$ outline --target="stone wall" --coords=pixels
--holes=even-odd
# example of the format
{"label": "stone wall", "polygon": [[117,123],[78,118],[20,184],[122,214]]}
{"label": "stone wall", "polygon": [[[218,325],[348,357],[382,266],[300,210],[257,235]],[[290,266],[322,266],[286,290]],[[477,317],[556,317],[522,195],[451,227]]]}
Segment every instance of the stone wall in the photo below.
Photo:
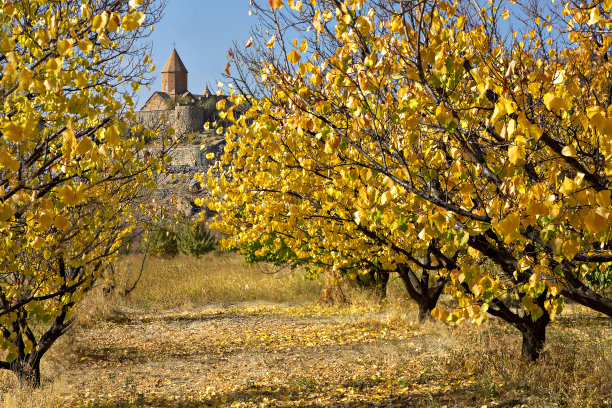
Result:
{"label": "stone wall", "polygon": [[172,121],[173,125],[172,126],[178,134],[182,134],[187,133],[200,132],[203,130],[204,120],[204,111],[202,107],[195,105],[178,105],[173,112]]}
{"label": "stone wall", "polygon": [[173,128],[177,134],[182,135],[192,133],[197,133],[203,131],[204,119],[204,111],[202,107],[195,105],[179,105],[173,110],[161,110],[141,111],[135,112],[137,122],[142,124],[146,129],[156,129],[165,130],[169,127]]}
{"label": "stone wall", "polygon": [[169,154],[172,158],[171,166],[195,166],[200,165],[200,146],[178,146],[170,150]]}
{"label": "stone wall", "polygon": [[[169,151],[169,155],[172,157],[172,162],[170,163],[170,167],[178,167],[179,170],[187,166],[193,167],[199,171],[206,169],[217,161],[224,152],[224,148],[226,144],[225,139],[221,138],[208,138],[204,140],[202,145],[196,145],[176,146]],[[212,159],[207,159],[206,155],[213,152],[214,156]],[[176,172],[188,172],[188,171],[173,171]]]}

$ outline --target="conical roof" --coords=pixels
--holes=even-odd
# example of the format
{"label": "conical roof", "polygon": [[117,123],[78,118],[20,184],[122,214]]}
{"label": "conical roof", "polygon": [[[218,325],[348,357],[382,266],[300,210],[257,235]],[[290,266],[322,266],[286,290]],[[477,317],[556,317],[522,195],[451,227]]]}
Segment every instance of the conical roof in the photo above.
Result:
{"label": "conical roof", "polygon": [[188,72],[185,66],[179,56],[175,48],[171,54],[163,68],[162,73],[171,72],[183,72],[187,73]]}

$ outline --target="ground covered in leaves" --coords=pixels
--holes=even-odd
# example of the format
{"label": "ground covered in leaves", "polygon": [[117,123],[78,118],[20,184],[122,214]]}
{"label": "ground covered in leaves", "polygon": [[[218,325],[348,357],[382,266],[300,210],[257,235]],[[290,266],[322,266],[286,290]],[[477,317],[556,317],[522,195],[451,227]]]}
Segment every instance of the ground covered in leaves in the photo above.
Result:
{"label": "ground covered in leaves", "polygon": [[[477,349],[479,342],[499,350],[500,356],[488,356],[483,360],[498,359],[503,364],[515,365],[519,348],[518,335],[494,324],[472,337],[453,332],[459,330],[474,332],[475,328],[449,329],[438,324],[419,325],[395,309],[370,306],[299,306],[242,304],[228,307],[206,307],[191,311],[155,312],[124,310],[89,328],[79,328],[60,343],[61,358],[50,358],[43,369],[48,381],[54,376],[49,404],[65,407],[212,407],[217,406],[256,407],[379,407],[461,407],[580,406],[564,400],[557,401],[545,392],[537,399],[529,384],[520,385],[514,380],[487,370],[482,361],[458,347],[457,341],[467,343],[468,350]],[[608,347],[611,331],[609,320],[598,323],[600,347]],[[598,397],[591,406],[606,404],[606,400]],[[583,390],[567,390],[568,394],[591,392]],[[550,363],[544,370],[551,371]],[[499,341],[498,347],[490,341]]]}

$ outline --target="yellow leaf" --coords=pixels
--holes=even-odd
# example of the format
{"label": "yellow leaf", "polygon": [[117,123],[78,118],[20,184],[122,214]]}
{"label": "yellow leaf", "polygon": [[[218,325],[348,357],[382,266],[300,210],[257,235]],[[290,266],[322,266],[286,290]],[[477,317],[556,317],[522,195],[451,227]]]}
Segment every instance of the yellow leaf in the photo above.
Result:
{"label": "yellow leaf", "polygon": [[271,48],[275,45],[276,35],[275,33],[269,40],[266,44],[267,48]]}
{"label": "yellow leaf", "polygon": [[558,295],[559,294],[560,294],[563,289],[563,284],[561,283],[554,283],[549,281],[548,283],[547,281],[547,285],[549,292],[553,297]]}
{"label": "yellow leaf", "polygon": [[311,83],[315,86],[319,86],[322,83],[323,79],[321,75],[317,74],[313,74],[310,79]]}
{"label": "yellow leaf", "polygon": [[553,79],[553,84],[557,85],[561,85],[565,83],[566,82],[565,71],[566,70],[559,70],[555,72]]}
{"label": "yellow leaf", "polygon": [[33,249],[39,251],[44,246],[45,242],[46,241],[39,236],[37,236],[30,244]]}
{"label": "yellow leaf", "polygon": [[578,241],[571,239],[564,242],[562,247],[561,250],[562,255],[568,260],[572,260],[577,253],[578,253],[580,249],[580,245]]}
{"label": "yellow leaf", "polygon": [[296,0],[298,1],[293,0],[289,0],[289,4],[291,8],[299,12],[301,11],[303,4],[301,0]]}
{"label": "yellow leaf", "polygon": [[13,215],[13,211],[11,206],[10,204],[5,202],[5,203],[0,202],[0,221],[5,222],[3,221],[8,221]]}
{"label": "yellow leaf", "polygon": [[395,32],[399,32],[403,27],[403,20],[400,16],[396,16],[392,18],[391,23],[391,28],[390,26],[391,31]]}
{"label": "yellow leaf", "polygon": [[224,73],[228,76],[230,76],[230,70],[229,72],[230,64],[228,61],[224,70]]}
{"label": "yellow leaf", "polygon": [[98,42],[105,48],[110,44],[110,38],[103,32],[99,32],[97,38]]}
{"label": "yellow leaf", "polygon": [[112,14],[111,12],[106,28],[109,32],[113,32],[116,31],[119,26],[121,21],[121,16],[117,13],[113,12]]}
{"label": "yellow leaf", "polygon": [[47,212],[42,212],[38,214],[37,213],[37,217],[39,225],[41,230],[46,230],[50,225],[52,221],[52,216]]}
{"label": "yellow leaf", "polygon": [[19,80],[19,85],[20,89],[24,90],[28,90],[30,87],[33,81],[33,77],[32,73],[33,72],[26,68],[22,70],[21,70],[19,74],[20,75]]}
{"label": "yellow leaf", "polygon": [[84,201],[85,197],[84,193],[86,188],[84,184],[82,184],[77,188],[72,187],[74,186],[68,185],[64,186],[58,190],[58,195],[62,203],[63,203],[69,206],[74,206],[79,204]]}
{"label": "yellow leaf", "polygon": [[438,121],[443,125],[445,125],[452,121],[453,117],[451,112],[445,107],[441,105],[436,108],[435,114]]}
{"label": "yellow leaf", "polygon": [[599,206],[604,208],[608,208],[608,209],[612,207],[612,203],[611,196],[612,191],[610,190],[602,190],[597,193],[596,197],[596,201]]}
{"label": "yellow leaf", "polygon": [[600,20],[600,12],[598,6],[594,6],[591,11],[590,14],[590,18],[588,22],[587,23],[588,25],[592,25],[597,24]]}
{"label": "yellow leaf", "polygon": [[509,161],[514,164],[518,164],[523,162],[526,153],[524,148],[521,144],[521,146],[512,146],[508,149],[508,153]]}
{"label": "yellow leaf", "polygon": [[281,0],[268,0],[269,3],[272,9],[279,9],[283,7],[283,1]]}
{"label": "yellow leaf", "polygon": [[86,39],[85,39],[78,42],[78,47],[83,53],[87,54],[91,51],[93,47],[93,44],[90,40]]}
{"label": "yellow leaf", "polygon": [[15,15],[16,11],[16,9],[13,1],[7,1],[4,5],[3,9],[3,13],[9,17],[13,17]]}
{"label": "yellow leaf", "polygon": [[308,49],[308,45],[306,41],[307,40],[303,40],[299,48],[299,51],[303,53],[304,52]]}
{"label": "yellow leaf", "polygon": [[137,11],[132,13],[128,14],[123,17],[122,26],[126,31],[131,31],[136,29],[140,27],[145,18],[145,14],[139,11]]}
{"label": "yellow leaf", "polygon": [[290,52],[288,56],[289,61],[293,64],[295,64],[299,62],[301,58],[300,54],[295,50],[294,50]]}
{"label": "yellow leaf", "polygon": [[20,166],[20,165],[19,161],[15,159],[12,155],[7,152],[1,150],[0,155],[0,166],[7,169],[11,170],[15,172],[19,170]]}
{"label": "yellow leaf", "polygon": [[321,32],[323,28],[322,18],[321,17],[321,13],[319,9],[318,8],[315,12],[313,19],[313,27],[314,27],[316,31]]}
{"label": "yellow leaf", "polygon": [[24,133],[22,127],[18,125],[13,122],[9,122],[2,127],[2,132],[6,139],[12,142],[17,143],[24,139]]}
{"label": "yellow leaf", "polygon": [[516,121],[513,119],[511,119],[507,124],[507,133],[508,137],[510,137],[515,133],[516,129]]}
{"label": "yellow leaf", "polygon": [[247,48],[251,47],[254,41],[252,36],[251,36],[246,44],[245,48]]}
{"label": "yellow leaf", "polygon": [[571,157],[575,157],[576,155],[576,150],[574,146],[570,145],[566,145],[562,150],[562,152],[561,152],[563,156]]}
{"label": "yellow leaf", "polygon": [[94,16],[92,20],[92,30],[98,32],[102,30],[106,25],[108,21],[108,14],[106,11],[101,14]]}
{"label": "yellow leaf", "polygon": [[75,149],[77,144],[77,140],[74,133],[70,128],[63,133],[62,151],[64,158],[69,159],[73,157]]}
{"label": "yellow leaf", "polygon": [[510,17],[510,13],[509,10],[504,10],[501,15],[504,20],[508,19]]}
{"label": "yellow leaf", "polygon": [[76,152],[81,156],[83,156],[92,149],[94,145],[92,141],[87,137],[83,137],[79,142],[76,147]]}
{"label": "yellow leaf", "polygon": [[550,244],[554,254],[558,256],[561,252],[561,248],[563,243],[563,240],[559,238],[555,238],[549,241]]}
{"label": "yellow leaf", "polygon": [[571,178],[566,177],[563,182],[559,190],[562,194],[567,195],[571,194],[575,189],[576,188],[575,183]]}
{"label": "yellow leaf", "polygon": [[117,146],[120,142],[120,132],[118,127],[116,126],[111,126],[105,130],[104,135],[106,141],[109,145],[113,146]]}
{"label": "yellow leaf", "polygon": [[84,88],[88,83],[87,78],[84,73],[79,73],[76,78],[75,80],[75,84],[80,88]]}
{"label": "yellow leaf", "polygon": [[69,231],[68,230],[71,226],[71,224],[67,217],[63,215],[59,215],[54,218],[53,222],[54,226],[61,230],[65,232]]}
{"label": "yellow leaf", "polygon": [[465,22],[465,15],[461,15],[457,20],[455,25],[457,29],[457,30],[461,31],[463,29]]}
{"label": "yellow leaf", "polygon": [[552,93],[546,93],[543,98],[544,103],[547,108],[549,110],[554,112],[560,110],[563,106],[563,102],[561,98]]}
{"label": "yellow leaf", "polygon": [[63,39],[57,42],[57,50],[60,56],[65,56],[71,54],[73,49],[74,41],[73,39]]}
{"label": "yellow leaf", "polygon": [[597,234],[605,230],[608,226],[608,221],[606,217],[599,211],[595,210],[589,210],[583,218],[583,219],[588,231],[593,234]]}

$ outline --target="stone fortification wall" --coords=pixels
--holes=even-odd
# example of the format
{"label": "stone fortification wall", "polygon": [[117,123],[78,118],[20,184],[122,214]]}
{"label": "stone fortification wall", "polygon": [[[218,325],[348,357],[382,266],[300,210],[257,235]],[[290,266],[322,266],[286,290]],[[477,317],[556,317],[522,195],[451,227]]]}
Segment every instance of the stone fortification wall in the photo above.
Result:
{"label": "stone fortification wall", "polygon": [[182,135],[191,133],[195,133],[203,131],[204,119],[204,111],[201,106],[193,105],[179,105],[173,110],[163,110],[141,111],[135,112],[137,122],[142,124],[146,129],[154,129],[165,130],[172,127],[178,135]]}
{"label": "stone fortification wall", "polygon": [[[186,167],[191,167],[202,171],[202,169],[207,169],[217,161],[224,152],[224,148],[226,144],[225,139],[221,138],[210,138],[205,140],[202,145],[196,145],[176,146],[169,151],[169,155],[172,157],[172,161],[169,166],[178,168],[172,172],[190,172],[188,171],[181,171]],[[207,159],[206,155],[213,152],[214,156],[212,159]]]}
{"label": "stone fortification wall", "polygon": [[173,125],[172,126],[178,134],[198,132],[203,131],[204,119],[204,111],[201,106],[193,105],[178,105],[173,112],[172,121]]}
{"label": "stone fortification wall", "polygon": [[170,150],[169,154],[172,158],[171,166],[190,166],[192,167],[200,165],[201,159],[200,160],[201,152],[199,146],[178,146]]}

